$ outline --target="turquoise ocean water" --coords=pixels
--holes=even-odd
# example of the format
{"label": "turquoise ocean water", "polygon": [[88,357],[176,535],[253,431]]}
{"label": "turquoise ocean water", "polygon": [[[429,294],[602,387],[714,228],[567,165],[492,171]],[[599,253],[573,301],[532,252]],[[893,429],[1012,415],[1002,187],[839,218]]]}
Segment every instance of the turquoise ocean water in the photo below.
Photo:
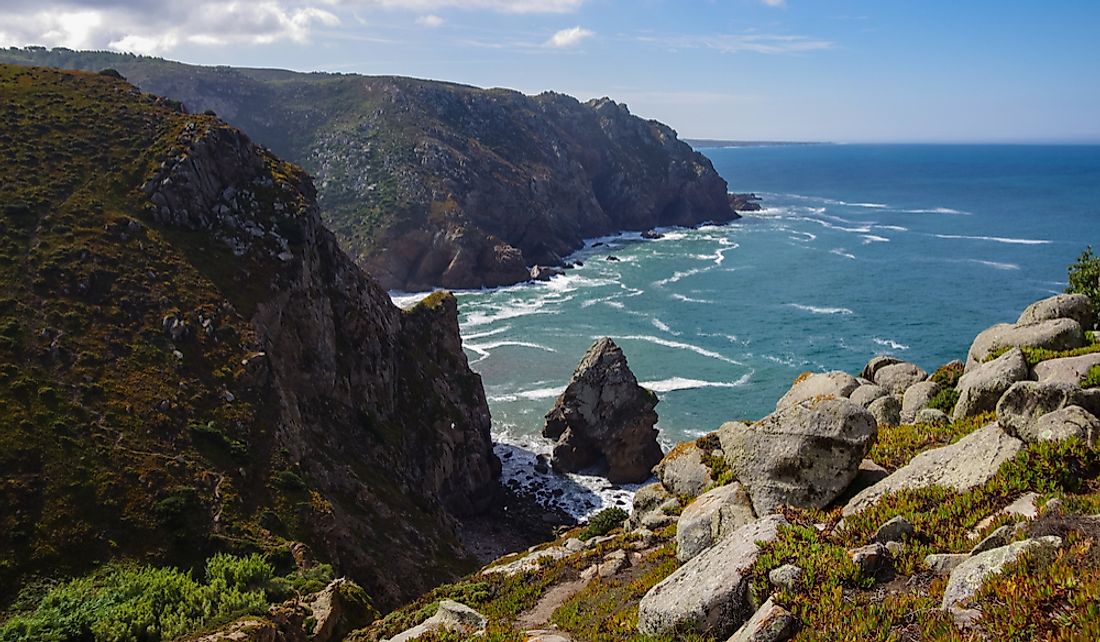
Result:
{"label": "turquoise ocean water", "polygon": [[[482,374],[507,477],[519,484],[535,484],[551,498],[555,482],[530,473],[532,453],[549,451],[538,435],[543,419],[586,348],[599,336],[613,336],[641,382],[658,393],[661,437],[666,445],[716,429],[725,420],[758,418],[768,414],[799,372],[840,369],[855,373],[874,354],[892,353],[928,369],[964,355],[974,334],[993,323],[1012,320],[1029,303],[1065,288],[1066,268],[1088,243],[1100,244],[1100,146],[814,145],[705,149],[732,191],[756,191],[765,209],[727,225],[667,230],[663,239],[650,241],[633,234],[594,240],[574,257],[585,264],[549,282],[460,294],[460,323],[471,366]],[[577,515],[626,499],[630,489],[614,489],[595,478],[575,477],[557,484]]]}

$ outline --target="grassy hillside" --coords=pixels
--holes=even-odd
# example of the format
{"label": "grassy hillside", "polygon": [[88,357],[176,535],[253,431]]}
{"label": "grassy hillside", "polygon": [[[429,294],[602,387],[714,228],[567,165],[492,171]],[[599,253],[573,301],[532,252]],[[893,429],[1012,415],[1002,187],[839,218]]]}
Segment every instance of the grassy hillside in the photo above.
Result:
{"label": "grassy hillside", "polygon": [[183,114],[173,102],[147,95],[115,76],[0,65],[0,311],[0,565],[0,606],[34,578],[61,578],[121,558],[193,567],[217,551],[265,552],[282,572],[314,557],[361,582],[383,607],[470,567],[447,513],[477,512],[487,504],[495,486],[488,420],[479,378],[468,370],[458,339],[453,297],[440,296],[404,313],[340,251],[319,218],[310,181],[301,170],[262,150],[214,116]]}

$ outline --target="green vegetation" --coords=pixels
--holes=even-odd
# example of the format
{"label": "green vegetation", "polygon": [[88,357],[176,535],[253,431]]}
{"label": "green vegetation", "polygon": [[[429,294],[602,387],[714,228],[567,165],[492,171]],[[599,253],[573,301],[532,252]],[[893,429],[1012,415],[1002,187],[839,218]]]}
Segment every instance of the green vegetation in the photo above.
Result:
{"label": "green vegetation", "polygon": [[995,414],[991,412],[981,414],[942,426],[919,425],[880,426],[876,441],[868,455],[870,459],[889,470],[894,470],[909,462],[916,455],[931,448],[948,445],[995,420]]}
{"label": "green vegetation", "polygon": [[931,375],[930,379],[944,388],[955,388],[964,372],[964,367],[962,363],[956,361],[944,365],[939,368]]}
{"label": "green vegetation", "polygon": [[1095,365],[1090,368],[1080,383],[1083,388],[1095,388],[1100,387],[1100,365]]}
{"label": "green vegetation", "polygon": [[930,408],[940,410],[950,416],[958,402],[960,395],[959,391],[955,388],[943,388],[934,396],[929,401],[927,407]]}
{"label": "green vegetation", "polygon": [[1068,278],[1069,284],[1065,292],[1083,294],[1089,297],[1092,303],[1092,316],[1094,320],[1100,319],[1100,257],[1093,255],[1091,246],[1088,246],[1077,259],[1068,269]]}
{"label": "green vegetation", "polygon": [[615,529],[620,528],[625,520],[629,517],[629,513],[620,507],[615,506],[603,509],[589,520],[589,522],[582,531],[579,539],[586,540],[599,536],[603,536]]}
{"label": "green vegetation", "polygon": [[0,642],[77,642],[87,640],[118,642],[155,642],[171,640],[213,625],[226,623],[246,614],[263,614],[270,604],[265,590],[274,578],[274,568],[258,554],[245,557],[216,555],[206,563],[204,582],[197,581],[189,574],[173,568],[157,568],[149,566],[110,565],[91,575],[70,581],[52,588],[30,612],[13,616],[0,626]]}
{"label": "green vegetation", "polygon": [[[984,518],[995,513],[1024,492],[1033,491],[1045,497],[1061,497],[1068,508],[1092,509],[1100,499],[1100,452],[1073,440],[1032,445],[1008,462],[988,483],[963,493],[937,487],[901,491],[884,497],[879,503],[846,520],[843,530],[833,527],[840,514],[834,514],[822,533],[812,526],[822,516],[811,512],[788,511],[793,525],[782,530],[779,540],[765,545],[753,573],[753,588],[760,600],[770,592],[766,573],[784,563],[795,563],[805,570],[802,583],[790,590],[777,588],[771,596],[798,616],[803,626],[793,640],[799,642],[858,639],[887,641],[913,639],[940,641],[976,639],[957,632],[948,616],[938,610],[945,580],[931,578],[924,570],[924,557],[933,552],[967,552],[975,543],[967,535]],[[973,602],[982,609],[986,639],[1007,640],[1056,639],[1093,639],[1089,635],[1073,637],[1082,631],[1093,631],[1099,623],[1096,598],[1100,589],[1099,539],[1078,539],[1069,551],[1025,558],[1012,569],[987,581]],[[860,575],[845,551],[866,544],[880,525],[899,514],[912,522],[916,531],[892,566],[899,578],[885,586]],[[983,537],[1008,519],[995,519],[978,534]]]}
{"label": "green vegetation", "polygon": [[[1033,366],[1041,362],[1053,359],[1075,357],[1089,354],[1100,353],[1100,342],[1095,332],[1086,332],[1087,345],[1079,348],[1059,351],[1032,347],[1020,347],[1029,366]],[[1000,357],[1013,348],[1005,347],[992,351],[985,360],[987,362]]]}

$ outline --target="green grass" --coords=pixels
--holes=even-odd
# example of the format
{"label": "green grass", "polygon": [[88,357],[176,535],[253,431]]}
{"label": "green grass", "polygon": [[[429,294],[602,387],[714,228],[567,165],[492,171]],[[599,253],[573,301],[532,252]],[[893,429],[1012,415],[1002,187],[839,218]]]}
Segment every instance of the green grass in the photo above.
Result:
{"label": "green grass", "polygon": [[1100,387],[1100,365],[1095,365],[1090,368],[1083,379],[1081,380],[1080,385],[1084,388],[1093,388]]}
{"label": "green grass", "polygon": [[[1056,359],[1082,356],[1100,352],[1100,343],[1095,332],[1086,332],[1087,345],[1079,348],[1059,351],[1032,347],[1020,347],[1029,366],[1033,366],[1044,361]],[[986,362],[996,359],[1009,351],[1013,347],[1005,347],[993,351],[985,358]]]}

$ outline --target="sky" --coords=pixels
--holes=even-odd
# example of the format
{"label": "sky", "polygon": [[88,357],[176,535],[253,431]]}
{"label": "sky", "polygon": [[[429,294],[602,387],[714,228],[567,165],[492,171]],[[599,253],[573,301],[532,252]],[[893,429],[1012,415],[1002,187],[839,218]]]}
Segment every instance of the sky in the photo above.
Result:
{"label": "sky", "polygon": [[552,89],[584,99],[606,96],[628,104],[633,113],[666,122],[686,138],[859,142],[1100,142],[1100,0],[260,0],[1,0],[0,46],[37,45],[127,51],[194,63],[413,76],[535,93]]}

